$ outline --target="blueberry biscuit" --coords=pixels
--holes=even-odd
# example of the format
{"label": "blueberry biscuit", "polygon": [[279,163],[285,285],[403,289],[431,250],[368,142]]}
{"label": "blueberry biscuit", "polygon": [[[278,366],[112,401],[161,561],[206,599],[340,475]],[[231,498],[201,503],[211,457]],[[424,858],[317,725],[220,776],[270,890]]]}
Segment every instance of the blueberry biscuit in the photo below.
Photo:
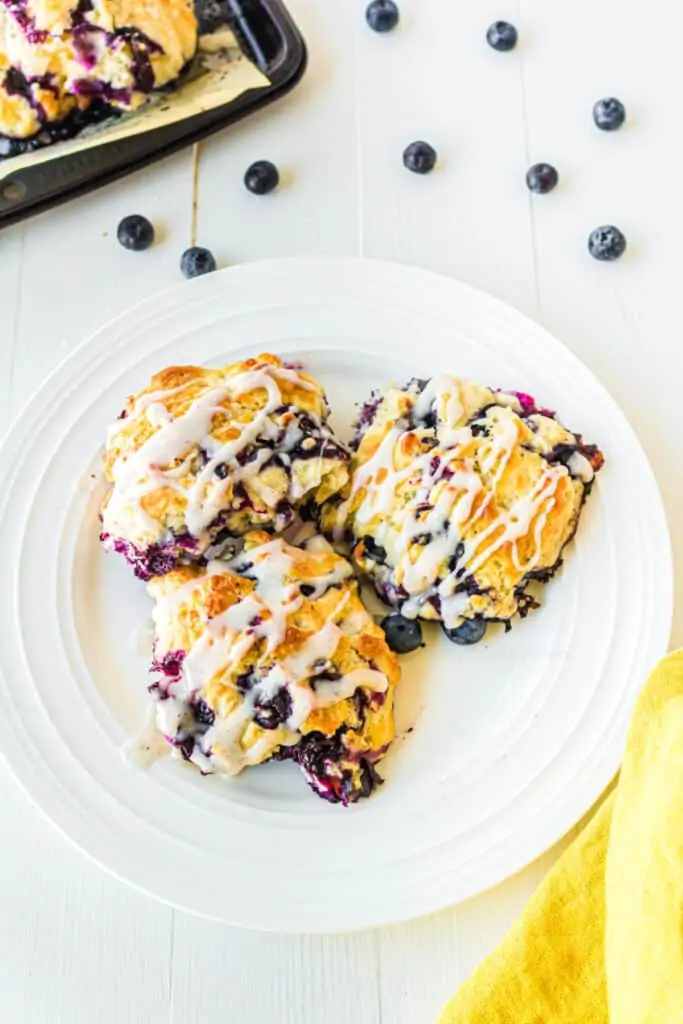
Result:
{"label": "blueberry biscuit", "polygon": [[133,110],[145,102],[151,92],[173,81],[193,56],[197,45],[197,23],[191,0],[1,0],[0,5],[0,135],[10,140],[25,140],[43,134],[56,138],[67,137],[88,122],[88,115],[104,109]]}
{"label": "blueberry biscuit", "polygon": [[362,410],[354,444],[353,477],[344,502],[332,501],[321,511],[324,530],[351,540],[355,565],[371,576],[381,597],[407,617],[439,620],[455,643],[472,643],[482,638],[489,620],[508,622],[517,614],[523,616],[538,603],[526,590],[532,580],[546,582],[560,566],[562,551],[576,531],[583,503],[603,459],[598,449],[563,427],[549,410],[539,409],[528,395],[495,391],[441,374],[429,380],[413,380],[404,388],[393,387],[372,399]]}
{"label": "blueberry biscuit", "polygon": [[101,509],[103,547],[123,554],[142,580],[168,572],[180,564],[204,558],[216,546],[256,528],[279,532],[291,523],[299,506],[311,498],[320,504],[338,492],[348,481],[349,455],[327,428],[328,408],[322,387],[308,375],[286,366],[275,356],[265,355],[221,368],[171,367],[156,375],[144,391],[130,398],[118,421],[110,428],[104,460],[105,477],[111,486]]}
{"label": "blueberry biscuit", "polygon": [[300,549],[259,531],[246,535],[244,551],[232,561],[184,567],[150,581],[148,589],[155,602],[154,684],[149,688],[156,703],[156,723],[177,756],[193,764],[204,773],[238,774],[245,768],[273,759],[290,759],[299,765],[313,790],[326,801],[348,803],[369,795],[381,780],[375,766],[394,738],[393,693],[400,676],[396,656],[388,649],[383,633],[363,607],[351,566],[320,537],[313,537]]}

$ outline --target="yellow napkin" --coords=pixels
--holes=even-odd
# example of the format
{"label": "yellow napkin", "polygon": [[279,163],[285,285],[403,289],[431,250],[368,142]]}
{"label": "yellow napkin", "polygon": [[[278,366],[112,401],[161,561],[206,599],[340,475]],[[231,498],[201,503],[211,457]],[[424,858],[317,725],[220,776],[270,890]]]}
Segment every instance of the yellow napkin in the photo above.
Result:
{"label": "yellow napkin", "polygon": [[683,1024],[683,650],[665,657],[651,675],[636,705],[618,786],[552,870],[504,941],[467,981],[442,1014],[439,1024]]}

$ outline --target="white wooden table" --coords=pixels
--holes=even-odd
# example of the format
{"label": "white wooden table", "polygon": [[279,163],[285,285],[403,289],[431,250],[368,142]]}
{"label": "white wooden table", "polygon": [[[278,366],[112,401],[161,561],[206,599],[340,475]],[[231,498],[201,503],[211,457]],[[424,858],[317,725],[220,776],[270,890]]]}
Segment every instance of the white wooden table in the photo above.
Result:
{"label": "white wooden table", "polygon": [[[310,70],[302,85],[281,104],[201,145],[198,238],[224,265],[271,256],[322,253],[360,254],[408,262],[457,276],[503,297],[550,328],[594,370],[626,410],[657,470],[670,517],[677,563],[683,568],[683,454],[683,340],[680,326],[682,193],[679,181],[682,9],[668,8],[665,22],[652,6],[632,15],[619,0],[574,0],[573,4],[531,0],[401,0],[403,24],[393,35],[377,36],[364,25],[364,0],[290,0],[310,45]],[[186,1024],[220,1020],[250,1024],[409,1024],[431,1021],[458,983],[500,939],[558,853],[554,851],[507,884],[458,908],[400,927],[340,937],[263,936],[193,919],[131,890],[88,862],[36,814],[3,767],[0,799],[0,1020],[6,1024]],[[0,424],[3,428],[55,364],[100,324],[153,292],[181,282],[177,260],[190,241],[193,155],[188,151],[94,195],[2,233],[0,240]],[[598,264],[585,251],[588,231],[601,223],[617,223],[630,239],[629,253],[618,265]],[[117,221],[133,211],[147,214],[159,228],[159,243],[145,255],[126,252],[115,241]],[[240,180],[248,163],[266,156],[285,170],[286,188],[263,200],[245,193]],[[440,152],[439,168],[428,178],[409,175],[400,164],[403,147],[417,137],[431,141]],[[618,95],[629,108],[629,124],[616,134],[599,133],[591,121],[592,102],[605,95]],[[549,196],[531,197],[523,184],[526,167],[541,159],[557,165],[562,184]],[[521,44],[513,54],[494,53],[483,40],[488,23],[502,16],[519,25]],[[679,601],[674,641],[683,639],[683,603]]]}

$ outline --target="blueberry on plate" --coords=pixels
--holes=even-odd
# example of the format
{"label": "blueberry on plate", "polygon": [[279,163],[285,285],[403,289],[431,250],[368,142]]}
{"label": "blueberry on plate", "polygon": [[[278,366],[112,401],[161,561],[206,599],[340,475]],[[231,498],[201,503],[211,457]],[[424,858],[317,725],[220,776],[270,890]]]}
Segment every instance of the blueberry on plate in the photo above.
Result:
{"label": "blueberry on plate", "polygon": [[472,619],[464,619],[459,626],[451,629],[444,625],[444,631],[449,640],[459,645],[472,645],[481,641],[486,633],[488,624],[486,620],[482,618],[476,618]]}
{"label": "blueberry on plate", "polygon": [[398,5],[392,0],[372,0],[366,11],[366,19],[368,24],[374,31],[382,33],[388,32],[394,29],[398,23],[400,15]]}
{"label": "blueberry on plate", "polygon": [[247,190],[257,195],[265,195],[275,190],[279,183],[280,178],[278,169],[272,162],[265,160],[260,160],[253,163],[246,171],[244,177],[244,183]]}
{"label": "blueberry on plate", "polygon": [[622,256],[627,247],[627,240],[623,233],[616,227],[612,225],[605,225],[592,230],[588,240],[588,248],[591,255],[596,259],[602,261],[614,261]]}
{"label": "blueberry on plate", "polygon": [[559,176],[556,168],[547,163],[538,163],[529,168],[526,175],[526,182],[530,191],[539,194],[546,194],[555,188],[559,180]]}
{"label": "blueberry on plate", "polygon": [[185,278],[191,279],[215,271],[217,266],[215,258],[211,252],[205,248],[197,246],[192,246],[183,253],[180,264],[181,270]]}
{"label": "blueberry on plate", "polygon": [[593,118],[595,123],[598,128],[604,131],[613,131],[619,129],[623,124],[626,118],[626,109],[621,101],[613,97],[600,99],[593,107]]}
{"label": "blueberry on plate", "polygon": [[397,654],[407,654],[422,646],[422,630],[419,621],[408,619],[399,614],[392,614],[384,619],[380,624],[385,633],[388,646]]}
{"label": "blueberry on plate", "polygon": [[152,223],[145,217],[141,215],[130,215],[123,218],[117,227],[117,239],[124,248],[134,251],[144,251],[154,243],[155,233]]}
{"label": "blueberry on plate", "polygon": [[403,162],[405,167],[413,173],[424,175],[432,171],[436,164],[437,160],[437,154],[435,150],[431,145],[424,141],[417,141],[410,144],[405,150],[403,156]]}
{"label": "blueberry on plate", "polygon": [[510,23],[503,21],[496,21],[491,25],[487,31],[486,37],[487,41],[492,48],[500,52],[504,52],[512,50],[516,46],[518,39],[518,33],[516,28]]}

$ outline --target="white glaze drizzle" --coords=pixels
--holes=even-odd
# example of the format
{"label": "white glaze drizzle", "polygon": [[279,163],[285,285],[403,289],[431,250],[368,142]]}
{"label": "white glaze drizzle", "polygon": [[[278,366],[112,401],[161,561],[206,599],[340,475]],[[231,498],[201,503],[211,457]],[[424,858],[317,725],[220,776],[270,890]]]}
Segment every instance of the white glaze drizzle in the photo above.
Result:
{"label": "white glaze drizzle", "polygon": [[[157,728],[168,737],[177,736],[188,713],[188,701],[220,674],[227,679],[236,675],[251,647],[261,640],[266,640],[265,655],[271,654],[285,639],[288,616],[299,609],[306,599],[300,591],[307,579],[291,580],[294,561],[280,538],[246,551],[228,563],[213,562],[206,568],[209,574],[237,570],[255,580],[254,591],[216,617],[205,622],[202,635],[184,657],[180,678],[168,685],[168,696],[157,703]],[[229,714],[220,716],[195,745],[190,759],[205,771],[239,772],[248,765],[258,763],[273,746],[270,735],[245,750],[240,743],[245,728],[253,720],[258,704],[270,700],[285,686],[293,706],[284,728],[284,744],[296,742],[298,730],[314,710],[351,696],[360,685],[384,693],[389,683],[381,672],[362,669],[336,680],[323,680],[311,686],[316,667],[331,660],[344,633],[344,611],[351,595],[343,591],[324,624],[297,653],[277,662],[265,676],[257,680]],[[192,601],[194,589],[202,586],[205,576],[199,576],[159,599],[154,614],[158,644],[168,651],[170,642],[169,623],[182,605]],[[350,566],[340,558],[333,569],[323,576],[312,577],[308,585],[316,588],[310,601],[353,574]],[[313,552],[329,551],[328,543],[319,538],[310,538],[306,547]],[[361,629],[371,621],[367,615],[357,624]],[[217,757],[210,754],[212,747],[219,748]]]}
{"label": "white glaze drizzle", "polygon": [[[503,545],[510,544],[514,567],[523,574],[535,569],[541,557],[543,531],[554,504],[557,486],[568,470],[562,465],[546,465],[533,490],[519,498],[508,511],[502,508],[486,529],[476,534],[473,529],[489,508],[518,439],[518,418],[512,408],[501,408],[486,421],[491,436],[479,446],[481,475],[476,471],[464,448],[474,438],[471,429],[462,426],[463,408],[458,380],[442,374],[433,378],[414,402],[415,419],[424,420],[436,402],[438,447],[413,458],[404,469],[395,469],[395,454],[412,440],[407,425],[401,420],[389,429],[372,457],[357,468],[353,476],[351,501],[361,490],[364,495],[353,517],[356,536],[362,536],[364,526],[380,517],[379,527],[373,529],[373,540],[391,553],[392,582],[406,590],[409,596],[400,609],[409,618],[421,614],[431,597],[439,596],[442,620],[450,627],[456,626],[471,605],[468,593],[455,593],[463,579],[476,573]],[[417,490],[404,507],[395,501],[402,484],[413,481]],[[535,546],[531,555],[523,563],[517,544],[531,532]],[[460,547],[456,566],[443,577],[443,571]],[[576,461],[571,473],[579,477],[586,467]],[[485,496],[476,504],[485,490],[482,475],[487,478]],[[444,472],[447,466],[453,475],[447,480]],[[349,505],[339,511],[345,518]],[[420,510],[425,505],[433,506],[428,511]],[[421,546],[415,542],[429,537]]]}
{"label": "white glaze drizzle", "polygon": [[[284,403],[278,381],[286,380],[313,392],[319,388],[292,370],[265,364],[256,369],[244,372],[226,380],[225,384],[202,393],[181,416],[173,416],[164,403],[183,390],[183,386],[141,395],[126,418],[113,424],[108,431],[108,445],[135,419],[144,416],[156,430],[137,450],[124,450],[112,466],[113,488],[103,512],[103,531],[113,536],[138,539],[142,536],[160,534],[160,524],[143,510],[143,498],[162,488],[174,489],[186,500],[185,519],[188,532],[203,541],[206,529],[224,510],[227,490],[232,483],[248,479],[253,492],[272,512],[282,495],[258,479],[263,465],[274,454],[268,449],[256,454],[256,458],[242,466],[236,461],[239,455],[259,438],[275,442],[279,429],[270,417]],[[247,423],[240,425],[238,437],[221,443],[211,434],[214,417],[225,412],[226,399],[261,389],[266,391],[266,401]],[[207,454],[207,462],[193,478],[188,478],[191,462],[200,448]],[[306,489],[299,481],[291,480],[289,489],[293,498],[302,497]],[[293,444],[302,434],[296,420],[287,427]],[[231,471],[222,478],[215,472],[222,463]]]}

